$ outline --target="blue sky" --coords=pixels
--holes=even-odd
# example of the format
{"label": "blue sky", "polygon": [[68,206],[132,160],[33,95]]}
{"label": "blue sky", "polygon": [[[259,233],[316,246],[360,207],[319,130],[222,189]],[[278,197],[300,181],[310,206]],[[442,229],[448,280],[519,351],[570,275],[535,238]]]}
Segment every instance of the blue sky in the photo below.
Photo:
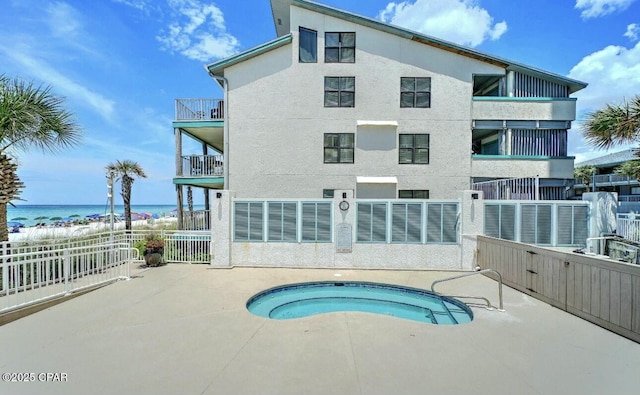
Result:
{"label": "blue sky", "polygon": [[[59,0],[4,0],[0,20],[0,73],[38,83],[51,84],[55,93],[66,98],[66,107],[75,114],[85,133],[80,147],[54,155],[44,155],[40,152],[18,153],[19,173],[26,186],[22,196],[26,204],[102,204],[106,202],[105,165],[118,159],[134,159],[146,170],[148,177],[134,182],[132,204],[170,204],[176,201],[171,179],[175,171],[172,122],[175,98],[221,97],[221,92],[204,70],[203,65],[273,39],[275,35],[269,0]],[[569,154],[576,156],[576,162],[605,154],[585,145],[578,130],[585,113],[640,94],[640,0],[416,0],[400,1],[376,0],[321,0],[319,2],[474,48],[478,50],[590,83],[589,87],[575,95],[578,99],[578,119],[570,133]],[[200,150],[193,145],[193,154]]]}

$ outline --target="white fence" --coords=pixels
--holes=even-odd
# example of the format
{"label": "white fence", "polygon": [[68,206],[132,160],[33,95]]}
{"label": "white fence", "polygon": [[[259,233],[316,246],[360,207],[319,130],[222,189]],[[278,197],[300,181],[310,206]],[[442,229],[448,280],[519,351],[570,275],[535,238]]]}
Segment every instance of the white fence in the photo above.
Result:
{"label": "white fence", "polygon": [[474,183],[472,185],[472,189],[482,191],[485,200],[540,200],[540,191],[539,178],[535,177],[529,178],[505,179]]}
{"label": "white fence", "polygon": [[95,243],[91,245],[69,247],[62,244],[49,244],[25,245],[13,247],[4,242],[0,259],[0,313],[42,302],[120,279],[128,279],[130,275],[130,261],[138,254],[129,245],[122,243]]}
{"label": "white fence", "polygon": [[640,215],[632,214],[617,214],[616,219],[617,224],[617,228],[616,233],[626,239],[637,242],[640,242]]}
{"label": "white fence", "polygon": [[484,235],[507,240],[518,241],[524,243],[545,246],[585,246],[589,231],[589,223],[590,207],[588,202],[576,201],[505,201],[485,201],[484,220]]}

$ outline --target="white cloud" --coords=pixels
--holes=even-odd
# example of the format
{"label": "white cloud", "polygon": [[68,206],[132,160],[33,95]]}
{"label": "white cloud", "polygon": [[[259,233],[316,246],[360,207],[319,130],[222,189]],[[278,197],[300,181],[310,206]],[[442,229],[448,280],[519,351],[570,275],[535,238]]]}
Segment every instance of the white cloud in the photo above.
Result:
{"label": "white cloud", "polygon": [[[603,155],[602,151],[595,151],[593,147],[587,146],[582,139],[580,128],[586,114],[602,108],[607,104],[620,104],[625,100],[629,100],[640,93],[640,42],[633,47],[629,48],[611,45],[586,56],[576,65],[571,70],[568,77],[589,83],[589,87],[577,92],[574,96],[578,98],[577,105],[577,120],[573,125],[574,133],[569,133],[569,145],[572,149],[577,162]],[[614,150],[623,149],[622,145]]]}
{"label": "white cloud", "polygon": [[78,11],[67,3],[61,2],[56,2],[49,5],[46,10],[47,16],[46,20],[54,36],[63,37],[76,36],[81,33],[83,27],[83,23],[80,15]]}
{"label": "white cloud", "polygon": [[575,8],[581,10],[581,17],[584,19],[595,18],[607,15],[616,12],[623,11],[637,0],[576,0]]}
{"label": "white cloud", "polygon": [[632,41],[638,41],[640,34],[640,25],[633,23],[634,24],[629,24],[625,33],[624,32],[624,36],[628,38]]}
{"label": "white cloud", "polygon": [[115,102],[106,98],[84,86],[79,84],[68,77],[59,72],[52,66],[46,62],[29,55],[25,52],[17,51],[11,48],[0,45],[0,54],[4,54],[5,59],[9,59],[17,63],[22,70],[35,77],[52,85],[56,91],[90,107],[104,118],[110,120],[114,111]]}
{"label": "white cloud", "polygon": [[146,1],[142,0],[112,0],[116,3],[124,4],[125,5],[134,8],[138,10],[143,11],[147,8],[148,5],[147,5]]}
{"label": "white cloud", "polygon": [[216,5],[203,3],[197,0],[169,0],[168,4],[174,13],[174,19],[167,28],[157,39],[163,45],[163,49],[179,53],[191,59],[205,61],[226,57],[238,51],[239,43],[235,37],[227,33],[223,13]]}
{"label": "white cloud", "polygon": [[378,18],[382,21],[460,44],[474,47],[479,45],[487,39],[492,40],[498,40],[507,30],[507,23],[503,21],[495,24],[487,10],[480,7],[475,0],[418,0],[414,2],[406,1],[389,3],[384,10],[380,11]]}

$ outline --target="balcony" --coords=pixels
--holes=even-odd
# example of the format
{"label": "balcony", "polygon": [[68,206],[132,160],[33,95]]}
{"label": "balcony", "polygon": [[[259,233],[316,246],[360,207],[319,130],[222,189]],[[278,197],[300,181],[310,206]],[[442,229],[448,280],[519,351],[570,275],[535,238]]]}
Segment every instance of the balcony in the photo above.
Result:
{"label": "balcony", "polygon": [[197,121],[220,120],[224,120],[224,101],[219,99],[205,98],[198,98],[194,99],[175,99],[175,121]]}
{"label": "balcony", "polygon": [[[628,176],[617,174],[603,174],[599,175],[595,175],[593,178],[592,183],[590,187],[595,184],[598,187],[606,187],[627,185],[636,186],[640,185],[637,179]],[[586,186],[582,180],[577,180],[575,186],[585,188]]]}
{"label": "balcony", "polygon": [[518,178],[536,176],[543,178],[549,178],[568,179],[573,178],[574,157],[525,156],[489,155],[472,155],[472,177],[477,178]]}
{"label": "balcony", "polygon": [[[521,97],[476,96],[474,95],[472,106],[472,118],[475,120],[525,120],[550,121],[571,121],[575,119],[576,113],[576,98]],[[547,128],[557,128],[557,125],[551,125]],[[543,124],[539,128],[545,128]]]}
{"label": "balcony", "polygon": [[173,183],[177,185],[190,185],[203,188],[220,189],[224,186],[224,155],[187,155],[181,157],[181,169],[179,169],[177,176],[173,179]]}

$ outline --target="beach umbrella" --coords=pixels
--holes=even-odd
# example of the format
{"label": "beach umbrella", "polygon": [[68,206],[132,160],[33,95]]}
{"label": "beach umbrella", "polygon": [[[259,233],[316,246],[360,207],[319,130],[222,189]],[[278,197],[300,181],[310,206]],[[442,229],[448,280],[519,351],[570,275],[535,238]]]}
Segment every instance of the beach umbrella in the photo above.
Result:
{"label": "beach umbrella", "polygon": [[12,221],[21,221],[28,220],[28,218],[24,217],[15,217],[17,218],[12,218],[11,222]]}
{"label": "beach umbrella", "polygon": [[101,216],[101,214],[89,214],[91,215],[87,215],[86,218],[97,219],[95,218],[100,218]]}
{"label": "beach umbrella", "polygon": [[14,221],[11,221],[7,222],[7,227],[25,227],[23,226],[25,225],[20,222]]}
{"label": "beach umbrella", "polygon": [[63,220],[63,218],[58,216],[53,216],[55,217],[48,218],[52,221],[59,221]]}
{"label": "beach umbrella", "polygon": [[38,216],[40,217],[35,217],[34,220],[42,220],[49,219],[49,217],[43,216]]}
{"label": "beach umbrella", "polygon": [[79,218],[82,216],[78,214],[72,214],[74,215],[70,215],[69,218]]}

